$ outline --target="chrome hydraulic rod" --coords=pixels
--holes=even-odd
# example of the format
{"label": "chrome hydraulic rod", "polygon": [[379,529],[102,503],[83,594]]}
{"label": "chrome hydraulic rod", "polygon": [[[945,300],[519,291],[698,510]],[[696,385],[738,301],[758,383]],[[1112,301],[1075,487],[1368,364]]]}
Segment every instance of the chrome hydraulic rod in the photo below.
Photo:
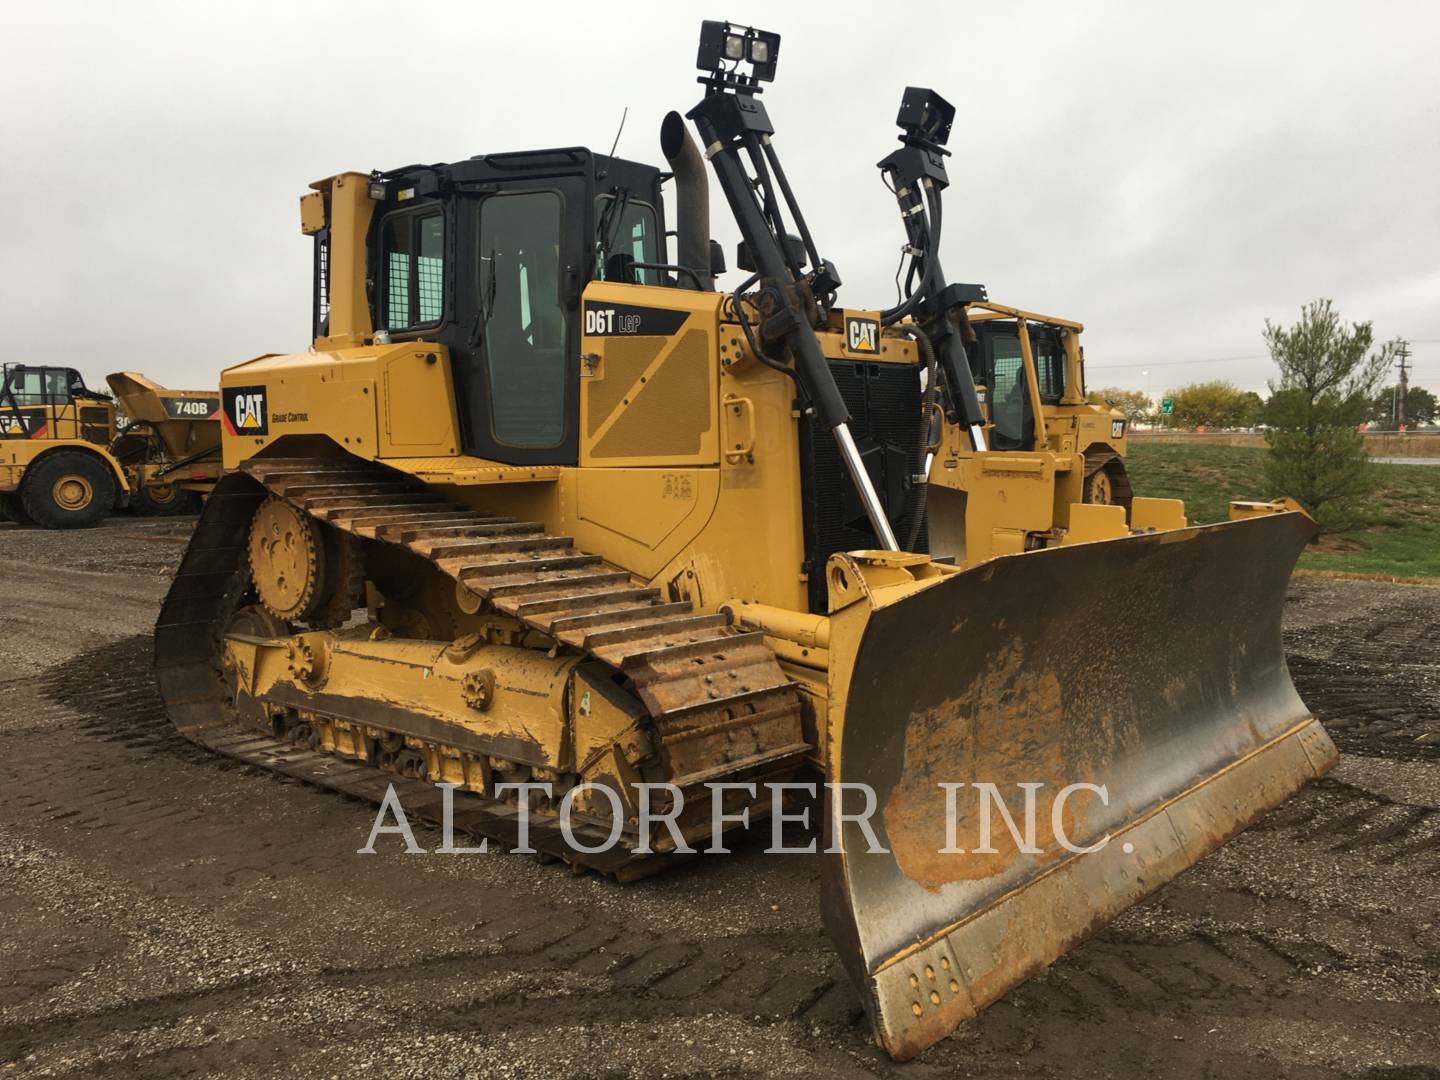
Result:
{"label": "chrome hydraulic rod", "polygon": [[832,431],[853,481],[860,496],[868,519],[883,549],[889,551],[900,551],[899,545],[847,424],[842,422],[834,427]]}

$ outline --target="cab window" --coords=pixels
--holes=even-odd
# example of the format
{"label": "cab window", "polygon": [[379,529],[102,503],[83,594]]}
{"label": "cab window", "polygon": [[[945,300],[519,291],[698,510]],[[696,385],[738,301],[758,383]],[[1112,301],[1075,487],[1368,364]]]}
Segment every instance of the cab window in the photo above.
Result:
{"label": "cab window", "polygon": [[1064,380],[1066,367],[1064,346],[1059,333],[1054,329],[1030,326],[1030,333],[1033,357],[1035,364],[1040,396],[1045,403],[1056,404],[1064,392]]}
{"label": "cab window", "polygon": [[[28,368],[12,372],[10,385],[14,398],[14,404],[28,406],[52,404],[57,405],[68,404],[73,400],[71,390],[71,370],[60,368]],[[78,374],[75,378],[78,384]]]}
{"label": "cab window", "polygon": [[12,387],[17,405],[38,405],[44,403],[44,393],[43,372],[38,369],[29,369],[17,373],[14,377]]}
{"label": "cab window", "polygon": [[566,319],[560,295],[561,273],[560,246],[563,203],[558,192],[548,190],[492,195],[481,204],[479,226],[479,283],[492,428],[496,441],[513,447],[543,448],[558,446],[565,438]]}
{"label": "cab window", "polygon": [[45,369],[45,391],[48,403],[53,404],[62,404],[72,401],[70,372],[66,369]]}
{"label": "cab window", "polygon": [[[655,210],[648,204],[604,194],[596,200],[595,279],[606,280],[610,272],[609,265],[615,255],[625,255],[637,263],[660,263],[660,250]],[[656,269],[635,268],[632,272],[634,282],[645,285],[658,284],[661,276]]]}
{"label": "cab window", "polygon": [[384,269],[384,325],[387,330],[398,331],[438,322],[443,311],[444,265],[444,226],[440,212],[393,214],[385,223],[382,235],[382,265]]}
{"label": "cab window", "polygon": [[1027,429],[1033,426],[1018,331],[1012,326],[999,327],[992,324],[985,327],[986,366],[989,376],[989,410],[994,429],[991,434],[991,441],[995,449],[1010,450],[1028,447]]}

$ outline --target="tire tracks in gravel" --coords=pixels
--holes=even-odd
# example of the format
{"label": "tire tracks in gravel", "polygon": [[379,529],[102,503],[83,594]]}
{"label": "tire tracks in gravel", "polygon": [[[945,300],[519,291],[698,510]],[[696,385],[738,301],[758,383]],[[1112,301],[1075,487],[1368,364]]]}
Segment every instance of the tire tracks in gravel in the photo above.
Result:
{"label": "tire tracks in gravel", "polygon": [[[18,727],[0,734],[0,818],[132,901],[121,936],[152,917],[163,925],[167,904],[285,958],[279,969],[252,976],[222,972],[223,984],[144,994],[87,1009],[78,1001],[47,1008],[36,993],[0,1008],[0,1054],[11,1059],[98,1047],[85,1071],[175,1072],[209,1060],[260,1070],[276,1061],[261,1043],[277,1042],[292,1063],[313,1062],[311,1044],[420,1033],[511,1043],[556,1027],[606,1027],[624,1021],[663,1026],[725,1014],[757,1029],[780,1029],[802,1059],[836,1052],[861,1072],[889,1072],[891,1066],[868,1048],[859,1005],[813,916],[796,930],[728,932],[718,910],[711,921],[669,930],[647,910],[667,886],[631,887],[599,909],[563,899],[576,885],[560,867],[432,870],[435,861],[382,856],[358,875],[347,856],[374,816],[369,808],[211,755],[172,732],[150,681],[148,635],[135,635],[98,646],[57,665],[19,694],[46,718],[44,732]],[[1363,1044],[1380,1028],[1432,1033],[1440,1024],[1440,998],[1388,1002],[1335,991],[1332,974],[1368,979],[1391,959],[1357,954],[1308,906],[1288,867],[1323,858],[1358,873],[1399,865],[1420,881],[1440,878],[1440,814],[1349,782],[1325,779],[1271,815],[1232,845],[1284,864],[1264,871],[1258,888],[1223,849],[906,1069],[909,1076],[952,1075],[963,1066],[1002,1075],[1087,1074],[1086,1061],[1166,1075],[1155,1046],[1222,1028],[1236,1043],[1206,1049],[1206,1067],[1239,1077],[1275,1074],[1255,1066],[1249,1025],[1324,1023],[1340,1038]],[[340,928],[310,932],[286,903],[323,903],[329,897],[367,914]],[[1417,926],[1402,962],[1440,985],[1435,950]],[[1366,664],[1408,638],[1379,629],[1356,646]],[[1322,663],[1346,664],[1333,620],[1317,627]],[[1305,697],[1348,708],[1323,681],[1311,687],[1303,662],[1295,673]],[[278,1014],[254,1032],[256,1003],[278,1000]],[[152,1046],[154,1030],[192,1043]],[[375,931],[375,939],[352,948],[347,936]],[[277,891],[279,910],[265,911],[265,891]],[[656,1051],[677,1067],[685,1053]],[[143,865],[121,856],[127,851],[147,853]]]}

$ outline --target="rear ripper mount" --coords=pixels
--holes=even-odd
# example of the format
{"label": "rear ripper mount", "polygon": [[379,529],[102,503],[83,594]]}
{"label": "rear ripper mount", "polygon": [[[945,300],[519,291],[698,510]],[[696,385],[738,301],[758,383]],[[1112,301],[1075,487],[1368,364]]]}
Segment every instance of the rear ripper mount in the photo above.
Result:
{"label": "rear ripper mount", "polygon": [[[319,522],[361,540],[398,547],[420,557],[473,593],[477,601],[551,639],[556,649],[577,651],[624,676],[647,716],[652,745],[668,749],[683,741],[735,726],[765,733],[760,752],[688,775],[662,777],[685,791],[709,781],[761,781],[791,776],[811,749],[801,734],[799,694],[757,632],[738,632],[724,614],[696,615],[688,602],[665,602],[658,589],[635,586],[627,573],[606,568],[600,557],[576,551],[570,538],[546,534],[541,526],[456,505],[402,472],[355,458],[259,458],[223,479],[206,505],[157,622],[155,664],[166,708],[181,735],[218,753],[378,804],[393,783],[409,816],[439,824],[442,816],[442,793],[424,779],[377,769],[375,765],[296,743],[295,734],[310,735],[304,724],[279,725],[268,708],[252,721],[242,716],[222,660],[226,631],[291,633],[283,621],[247,618],[245,607],[255,601],[248,556],[251,523],[268,499],[279,499]],[[531,813],[528,843],[540,853],[621,878],[639,877],[659,868],[666,855],[636,853],[633,833],[598,855],[571,847],[553,818]],[[518,810],[488,793],[455,802],[452,819],[457,829],[516,847],[521,841]],[[574,830],[583,845],[597,846],[609,829],[577,822]]]}

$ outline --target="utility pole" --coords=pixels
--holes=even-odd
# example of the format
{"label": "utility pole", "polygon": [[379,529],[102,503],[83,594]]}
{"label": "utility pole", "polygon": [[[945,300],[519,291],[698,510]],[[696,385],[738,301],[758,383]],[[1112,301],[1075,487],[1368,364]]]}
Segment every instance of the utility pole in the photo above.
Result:
{"label": "utility pole", "polygon": [[1406,423],[1406,409],[1408,389],[1408,360],[1410,353],[1408,342],[1402,342],[1397,352],[1397,365],[1399,369],[1398,392],[1396,400],[1396,430],[1403,430]]}

